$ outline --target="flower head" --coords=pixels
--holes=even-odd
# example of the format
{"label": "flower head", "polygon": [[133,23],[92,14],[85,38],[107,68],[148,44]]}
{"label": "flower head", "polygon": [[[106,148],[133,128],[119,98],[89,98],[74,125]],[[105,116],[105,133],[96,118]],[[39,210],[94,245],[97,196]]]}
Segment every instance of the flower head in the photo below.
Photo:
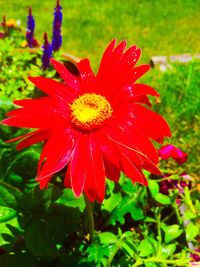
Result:
{"label": "flower head", "polygon": [[44,33],[44,45],[42,47],[43,51],[42,60],[42,68],[43,70],[47,69],[50,65],[50,59],[52,56],[52,47],[50,43],[48,42],[48,38],[47,33]]}
{"label": "flower head", "polygon": [[172,158],[176,160],[179,164],[183,164],[186,160],[187,162],[188,155],[184,152],[176,147],[170,144],[164,146],[159,149],[159,156],[164,160],[169,159],[167,158]]}
{"label": "flower head", "polygon": [[32,9],[33,8],[29,7],[29,14],[27,18],[28,18],[27,22],[26,37],[27,42],[28,46],[28,47],[32,48],[34,47],[38,47],[38,43],[36,39],[34,39],[34,33],[35,23],[34,19],[32,15]]}
{"label": "flower head", "polygon": [[58,51],[61,46],[62,42],[61,30],[62,18],[62,13],[61,11],[62,7],[60,5],[59,0],[57,0],[57,4],[54,10],[55,10],[54,13],[53,30],[53,34],[52,47],[53,51]]}
{"label": "flower head", "polygon": [[83,190],[90,200],[103,202],[105,191],[105,178],[118,182],[122,170],[132,181],[147,185],[146,179],[141,170],[145,169],[155,174],[161,174],[156,166],[158,162],[158,154],[150,139],[161,143],[165,136],[170,136],[170,128],[162,117],[143,105],[149,105],[148,95],[158,96],[157,92],[151,87],[136,82],[143,74],[149,70],[149,65],[135,66],[142,51],[133,46],[125,51],[126,41],[122,42],[115,47],[115,40],[113,40],[106,49],[102,58],[97,76],[93,73],[88,59],[81,60],[77,65],[79,76],[73,76],[61,63],[51,58],[52,64],[64,81],[63,83],[45,77],[30,77],[29,80],[48,95],[37,99],[29,99],[13,101],[19,108],[8,113],[9,118],[4,120],[3,124],[17,127],[32,128],[37,130],[10,141],[22,140],[18,145],[18,150],[39,142],[44,141],[44,145],[38,165],[37,178],[41,188],[45,188],[53,175],[66,167],[64,182],[65,186],[70,187],[78,198]]}

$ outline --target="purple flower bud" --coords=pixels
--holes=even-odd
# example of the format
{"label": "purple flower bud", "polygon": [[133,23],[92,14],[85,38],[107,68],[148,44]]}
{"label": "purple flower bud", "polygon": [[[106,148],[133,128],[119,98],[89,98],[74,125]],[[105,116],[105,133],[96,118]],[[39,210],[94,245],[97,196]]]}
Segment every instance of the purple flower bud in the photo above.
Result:
{"label": "purple flower bud", "polygon": [[34,19],[32,15],[32,9],[33,8],[29,7],[29,15],[26,17],[28,18],[27,23],[26,35],[26,39],[28,44],[28,47],[32,48],[33,46],[34,48],[34,32],[35,24]]}
{"label": "purple flower bud", "polygon": [[54,10],[55,10],[54,13],[53,30],[53,32],[52,47],[53,51],[58,51],[61,46],[62,42],[61,30],[62,18],[62,13],[61,11],[62,7],[60,5],[59,0],[57,0],[57,4]]}
{"label": "purple flower bud", "polygon": [[50,59],[52,56],[52,48],[51,44],[49,44],[48,40],[47,33],[44,33],[44,45],[42,47],[43,52],[42,59],[42,68],[43,70],[47,69],[50,65]]}

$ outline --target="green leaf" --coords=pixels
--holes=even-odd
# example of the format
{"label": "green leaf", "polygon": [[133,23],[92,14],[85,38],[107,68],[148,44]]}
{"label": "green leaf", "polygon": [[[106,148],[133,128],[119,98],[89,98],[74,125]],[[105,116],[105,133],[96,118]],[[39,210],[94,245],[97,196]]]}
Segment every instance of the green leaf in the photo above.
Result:
{"label": "green leaf", "polygon": [[168,205],[171,204],[171,200],[168,196],[161,193],[159,193],[155,195],[154,199],[158,202],[164,205]]}
{"label": "green leaf", "polygon": [[101,243],[105,245],[112,244],[116,242],[117,240],[117,236],[110,232],[102,232],[104,233],[100,233],[98,236],[100,240],[100,244]]}
{"label": "green leaf", "polygon": [[19,226],[18,221],[16,216],[5,222],[1,222],[0,225],[0,247],[5,247],[5,248],[10,250],[14,244],[16,240],[17,236],[13,234],[12,228],[19,229]]}
{"label": "green leaf", "polygon": [[57,251],[56,246],[52,241],[48,233],[47,223],[46,222],[41,220],[42,219],[32,219],[26,227],[27,229],[25,232],[25,242],[27,246],[34,256],[50,256],[52,257],[57,255]]}
{"label": "green leaf", "polygon": [[92,265],[95,266],[107,266],[102,263],[106,260],[107,261],[108,256],[109,258],[110,253],[113,249],[113,246],[107,246],[107,247],[99,245],[100,244],[92,243],[87,249],[86,253],[88,254],[87,258],[83,259],[83,262],[91,262],[96,263]]}
{"label": "green leaf", "polygon": [[13,209],[8,207],[0,206],[0,223],[9,221],[10,220],[14,218],[15,216],[16,218],[16,210]]}
{"label": "green leaf", "polygon": [[133,256],[134,255],[136,250],[135,245],[136,243],[134,239],[133,234],[132,232],[126,231],[127,232],[123,233],[123,237],[125,236],[127,238],[123,238],[122,247],[122,251],[123,249],[126,256],[127,254],[131,256],[132,258]]}
{"label": "green leaf", "polygon": [[62,195],[57,199],[55,203],[60,204],[61,204],[72,207],[77,208],[79,208],[80,211],[83,212],[85,208],[85,204],[83,195],[78,198],[75,197],[71,189],[67,189],[67,188],[63,190],[62,191]]}
{"label": "green leaf", "polygon": [[0,184],[0,205],[3,206],[7,207],[16,208],[17,204],[15,197],[13,195],[9,193],[9,191],[2,186]]}
{"label": "green leaf", "polygon": [[175,239],[181,235],[183,231],[182,229],[179,229],[179,225],[175,224],[174,225],[170,225],[162,224],[161,227],[162,229],[165,233],[165,243],[168,243]]}
{"label": "green leaf", "polygon": [[12,254],[8,253],[1,255],[0,260],[0,266],[7,267],[27,267],[34,267],[39,266],[39,263],[37,258],[36,258],[27,251],[23,249],[22,251],[18,251],[14,253],[12,251]]}
{"label": "green leaf", "polygon": [[154,180],[148,180],[148,187],[153,197],[155,197],[159,192],[159,187],[158,183]]}
{"label": "green leaf", "polygon": [[145,222],[149,222],[152,223],[150,222],[154,223],[157,221],[153,218],[148,216],[146,216],[144,220]]}
{"label": "green leaf", "polygon": [[[17,201],[20,200],[23,195],[23,193],[17,188],[9,184],[2,181],[0,181],[0,188],[2,187],[6,189],[9,193],[13,195]],[[0,197],[1,199],[1,195],[0,193]]]}
{"label": "green leaf", "polygon": [[40,190],[38,185],[34,190],[33,190],[24,195],[21,199],[19,203],[19,208],[25,212],[26,211],[30,211],[30,210],[39,212],[40,211],[41,212],[48,209],[50,207],[51,203],[55,201],[59,198],[62,193],[61,189],[55,185],[49,184],[48,188],[43,190]]}
{"label": "green leaf", "polygon": [[145,240],[142,240],[138,247],[139,252],[140,250],[140,255],[141,257],[145,257],[149,256],[154,252],[154,248],[152,244],[148,239],[143,239]]}
{"label": "green leaf", "polygon": [[164,258],[168,258],[173,255],[176,249],[176,244],[171,244],[167,245],[163,247],[162,247],[161,251],[162,253],[162,257]]}
{"label": "green leaf", "polygon": [[190,210],[185,210],[184,213],[184,220],[188,220],[195,219],[196,218],[196,214],[194,213]]}
{"label": "green leaf", "polygon": [[186,238],[188,241],[192,241],[198,234],[199,232],[199,228],[196,224],[195,226],[191,221],[186,227],[185,232],[186,230]]}
{"label": "green leaf", "polygon": [[125,222],[124,216],[129,213],[131,216],[133,220],[140,220],[144,218],[143,209],[138,206],[136,201],[134,201],[134,198],[124,197],[123,197],[118,205],[113,211],[110,215],[109,220],[108,218],[108,223],[115,225],[117,221],[122,224]]}
{"label": "green leaf", "polygon": [[103,209],[109,212],[109,213],[111,212],[117,207],[121,200],[121,195],[118,191],[118,193],[112,193],[110,197],[108,199],[104,199],[103,203],[102,204],[102,209]]}

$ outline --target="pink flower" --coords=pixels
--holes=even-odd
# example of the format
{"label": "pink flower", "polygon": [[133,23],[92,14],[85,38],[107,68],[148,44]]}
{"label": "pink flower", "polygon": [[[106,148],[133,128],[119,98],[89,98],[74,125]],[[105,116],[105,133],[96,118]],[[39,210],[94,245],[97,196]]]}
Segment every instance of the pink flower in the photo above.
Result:
{"label": "pink flower", "polygon": [[[191,253],[190,255],[191,259],[191,262],[200,262],[200,256],[195,253]],[[195,249],[195,252],[200,252],[200,250],[199,249]]]}
{"label": "pink flower", "polygon": [[158,150],[159,154],[159,155],[161,158],[161,159],[165,160],[169,158],[172,158],[176,160],[179,164],[183,164],[186,160],[187,161],[188,156],[187,154],[176,147],[170,144],[168,145],[166,145],[162,147]]}

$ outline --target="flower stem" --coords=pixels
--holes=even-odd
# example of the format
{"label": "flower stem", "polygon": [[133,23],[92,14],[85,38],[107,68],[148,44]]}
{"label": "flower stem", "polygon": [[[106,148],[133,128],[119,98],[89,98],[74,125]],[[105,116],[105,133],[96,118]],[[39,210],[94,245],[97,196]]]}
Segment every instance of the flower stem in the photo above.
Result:
{"label": "flower stem", "polygon": [[87,215],[89,223],[89,240],[91,243],[93,239],[94,229],[94,220],[92,207],[91,203],[88,199],[85,193],[83,194],[84,196],[84,200],[86,205]]}

